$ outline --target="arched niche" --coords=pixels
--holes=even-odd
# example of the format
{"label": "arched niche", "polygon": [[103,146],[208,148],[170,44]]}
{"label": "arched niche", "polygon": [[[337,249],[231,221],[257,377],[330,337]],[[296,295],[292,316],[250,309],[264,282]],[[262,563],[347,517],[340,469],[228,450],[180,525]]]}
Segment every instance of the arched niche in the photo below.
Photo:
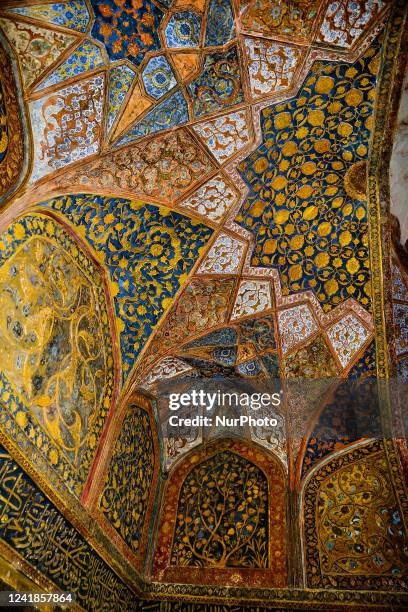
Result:
{"label": "arched niche", "polygon": [[398,461],[391,441],[376,440],[363,444],[359,444],[333,456],[313,470],[306,479],[302,492],[301,507],[302,540],[304,557],[305,587],[310,588],[329,588],[359,590],[406,590],[408,566],[406,519],[407,504]]}
{"label": "arched niche", "polygon": [[135,393],[129,398],[125,398],[115,417],[112,421],[101,449],[102,455],[95,471],[94,477],[90,482],[89,495],[86,502],[88,507],[94,507],[94,514],[104,531],[122,553],[138,571],[144,570],[145,556],[149,547],[152,521],[154,520],[154,504],[156,499],[160,476],[160,446],[152,401],[145,395]]}
{"label": "arched niche", "polygon": [[153,580],[201,584],[242,585],[273,587],[283,587],[287,585],[286,548],[286,488],[284,468],[276,457],[262,450],[256,445],[230,439],[214,442],[191,452],[176,465],[170,476],[164,491],[153,568]]}

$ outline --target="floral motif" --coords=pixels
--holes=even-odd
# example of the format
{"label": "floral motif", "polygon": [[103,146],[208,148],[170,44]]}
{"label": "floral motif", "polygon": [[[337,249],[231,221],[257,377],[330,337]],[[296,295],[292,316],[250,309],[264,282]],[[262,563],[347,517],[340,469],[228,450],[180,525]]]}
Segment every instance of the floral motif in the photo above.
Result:
{"label": "floral motif", "polygon": [[297,344],[305,340],[310,336],[317,331],[318,328],[316,323],[313,318],[309,308],[305,305],[300,305],[293,308],[281,311],[278,312],[278,321],[282,347],[283,352],[286,353]]}
{"label": "floral motif", "polygon": [[97,45],[87,40],[85,40],[66,61],[65,61],[35,89],[39,90],[44,89],[52,85],[55,85],[63,81],[81,74],[89,70],[95,69],[103,65],[104,62],[101,51]]}
{"label": "floral motif", "polygon": [[146,378],[141,384],[143,387],[148,389],[154,386],[156,382],[173,378],[191,371],[192,368],[181,360],[173,357],[167,357],[162,360],[154,367]]}
{"label": "floral motif", "polygon": [[393,285],[393,299],[408,302],[408,278],[406,274],[402,272],[399,266],[394,262],[392,267]]}
{"label": "floral motif", "polygon": [[28,456],[35,457],[38,451],[41,455],[41,470],[46,473],[49,467],[63,478],[64,484],[74,494],[79,496],[95,455],[98,440],[110,408],[115,384],[112,339],[103,280],[100,271],[79,247],[77,243],[52,219],[43,215],[27,215],[11,225],[0,237],[0,298],[1,302],[0,347],[2,370],[0,374],[0,425],[16,441]]}
{"label": "floral motif", "polygon": [[198,47],[199,43],[201,24],[201,17],[197,14],[191,11],[185,11],[179,13],[173,14],[164,29],[164,34],[166,41],[167,47],[171,48]]}
{"label": "floral motif", "polygon": [[205,123],[201,123],[193,126],[193,128],[196,132],[204,141],[207,146],[218,162],[222,163],[226,161],[250,143],[251,139],[248,127],[246,112],[243,110],[216,118]]}
{"label": "floral motif", "polygon": [[200,117],[219,110],[222,110],[230,106],[238,104],[243,101],[243,94],[237,49],[237,47],[232,47],[227,51],[208,54],[205,57],[203,68],[200,74],[188,87],[193,104],[194,117]]}
{"label": "floral motif", "polygon": [[12,65],[0,40],[0,204],[19,187],[24,177],[26,163],[25,152],[25,143],[24,126],[16,82],[14,77]]}
{"label": "floral motif", "polygon": [[218,175],[211,179],[191,195],[180,203],[181,206],[193,210],[202,215],[214,221],[218,222],[224,217],[225,213],[233,207],[237,200],[237,195],[221,175]]}
{"label": "floral motif", "polygon": [[173,307],[153,338],[152,342],[145,354],[143,364],[146,368],[159,356],[174,346],[179,346],[182,341],[187,339],[189,335],[198,333],[209,329],[225,322],[228,312],[230,300],[234,285],[234,281],[230,279],[202,279],[193,280],[185,289],[179,300]]}
{"label": "floral motif", "polygon": [[238,223],[255,235],[255,246],[251,262],[253,266],[268,266],[278,270],[284,295],[311,289],[322,304],[323,311],[328,311],[353,296],[364,307],[370,308],[371,284],[369,266],[367,205],[365,200],[354,199],[347,193],[344,183],[347,172],[356,162],[365,161],[368,154],[378,62],[376,47],[370,47],[361,58],[352,65],[345,63],[315,63],[296,96],[289,101],[272,106],[262,112],[262,130],[264,142],[238,167],[251,192],[237,217]]}
{"label": "floral motif", "polygon": [[312,588],[347,588],[372,590],[388,588],[406,589],[406,580],[407,558],[406,554],[407,536],[400,512],[385,452],[378,441],[362,448],[351,450],[320,468],[308,483],[304,498],[307,576],[307,587]]}
{"label": "floral motif", "polygon": [[161,49],[158,31],[164,12],[150,0],[100,0],[91,0],[96,19],[92,29],[92,36],[104,43],[108,54],[111,60],[127,58],[137,66],[139,66],[147,52]]}
{"label": "floral motif", "polygon": [[408,352],[408,304],[400,304],[394,303],[393,308],[394,320],[396,328],[396,338],[395,343],[397,355]]}
{"label": "floral motif", "polygon": [[7,12],[21,15],[45,22],[77,31],[82,33],[86,31],[89,21],[89,14],[84,0],[71,0],[67,2],[53,2],[49,4],[40,4],[29,6],[7,8]]}
{"label": "floral motif", "polygon": [[285,475],[280,461],[271,454],[266,455],[257,448],[248,446],[242,441],[223,440],[211,445],[194,449],[172,472],[166,489],[153,566],[153,578],[169,582],[184,582],[209,585],[220,584],[232,586],[238,583],[281,587],[287,584],[285,529]]}
{"label": "floral motif", "polygon": [[349,364],[356,352],[358,352],[370,335],[368,331],[360,321],[353,314],[349,314],[327,330],[327,334],[334,351],[343,367],[345,367]]}
{"label": "floral motif", "polygon": [[296,378],[303,379],[307,378],[316,379],[328,377],[336,377],[338,374],[338,367],[323,337],[319,335],[309,343],[287,356],[285,360],[285,378]]}
{"label": "floral motif", "polygon": [[126,95],[130,88],[135,76],[135,71],[125,64],[111,69],[109,73],[109,91],[108,112],[107,131],[109,132],[118,114]]}
{"label": "floral motif", "polygon": [[240,283],[232,314],[231,319],[237,319],[243,316],[259,313],[272,307],[270,285],[268,281],[262,281],[244,280]]}
{"label": "floral motif", "polygon": [[307,41],[310,36],[312,26],[317,13],[317,9],[321,0],[241,0],[241,22],[242,28],[249,32],[260,33],[268,36],[276,34],[287,36],[294,40]]}
{"label": "floral motif", "polygon": [[34,181],[54,170],[95,153],[99,150],[100,130],[104,97],[104,76],[97,76],[89,80],[76,83],[31,103],[31,109],[32,123],[34,127],[34,165],[31,180]]}
{"label": "floral motif", "polygon": [[200,266],[198,272],[200,274],[206,273],[215,274],[229,274],[238,273],[245,245],[240,241],[233,238],[228,235],[221,233],[210,250],[208,254]]}
{"label": "floral motif", "polygon": [[135,554],[141,552],[140,548],[142,533],[146,528],[145,524],[156,461],[152,430],[148,412],[136,405],[131,405],[128,409],[122,424],[118,439],[115,444],[113,453],[106,476],[99,504],[100,509],[106,518]]}
{"label": "floral motif", "polygon": [[125,144],[144,136],[150,135],[186,123],[189,119],[188,109],[187,104],[182,92],[177,89],[174,93],[154,107],[149,113],[117,142],[117,145]]}
{"label": "floral motif", "polygon": [[114,302],[120,333],[123,379],[127,377],[138,355],[164,312],[166,307],[178,290],[197,259],[212,233],[211,229],[169,209],[124,199],[98,196],[74,195],[52,200],[45,204],[75,224],[84,234],[107,268],[114,290]]}
{"label": "floral motif", "polygon": [[387,0],[335,0],[328,4],[318,36],[318,40],[328,43],[335,44],[341,47],[350,47],[356,42],[366,28],[370,26],[376,17],[384,7]]}
{"label": "floral motif", "polygon": [[142,77],[145,88],[148,94],[157,99],[161,98],[166,93],[172,89],[177,83],[170,65],[165,56],[157,56],[151,59],[150,59],[142,73]]}
{"label": "floral motif", "polygon": [[245,38],[245,45],[248,57],[248,67],[252,97],[257,97],[283,90],[289,88],[292,84],[295,71],[301,59],[301,54],[300,49],[286,45],[264,41],[260,39]]}
{"label": "floral motif", "polygon": [[44,73],[46,69],[58,59],[75,41],[75,37],[68,34],[54,31],[43,28],[36,25],[0,18],[0,24],[17,53],[21,63],[23,79],[26,86],[30,86]]}
{"label": "floral motif", "polygon": [[257,567],[266,568],[268,564],[268,489],[266,477],[258,467],[236,454],[227,450],[215,455],[193,468],[184,481],[179,496],[171,560],[172,565],[209,567]]}
{"label": "floral motif", "polygon": [[125,189],[137,194],[159,198],[167,201],[180,196],[213,170],[213,166],[208,158],[194,142],[187,132],[180,130],[176,132],[157,137],[142,144],[136,144],[111,152],[95,161],[85,164],[78,169],[70,170],[56,179],[57,185],[62,187],[68,184],[84,185],[93,190],[99,188]]}
{"label": "floral motif", "polygon": [[224,45],[234,38],[235,34],[234,21],[230,0],[210,0],[208,11],[205,41],[205,46],[219,46]]}

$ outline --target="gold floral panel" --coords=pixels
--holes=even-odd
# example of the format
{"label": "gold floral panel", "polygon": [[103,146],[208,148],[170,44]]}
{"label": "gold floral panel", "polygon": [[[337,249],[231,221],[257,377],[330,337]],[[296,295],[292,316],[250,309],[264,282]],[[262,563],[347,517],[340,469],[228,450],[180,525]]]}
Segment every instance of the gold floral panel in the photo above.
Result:
{"label": "gold floral panel", "polygon": [[27,454],[42,471],[52,468],[61,475],[69,489],[79,495],[87,476],[114,391],[114,363],[107,305],[102,274],[93,262],[55,221],[42,215],[29,215],[12,224],[0,238],[0,379],[1,425],[14,440],[25,448]]}
{"label": "gold floral panel", "polygon": [[367,445],[352,449],[335,457],[317,470],[307,484],[304,500],[304,515],[307,586],[311,588],[326,588],[382,590],[406,590],[408,569],[408,538],[400,503],[404,495],[404,491],[397,491],[391,477],[389,463],[383,441],[378,440]]}

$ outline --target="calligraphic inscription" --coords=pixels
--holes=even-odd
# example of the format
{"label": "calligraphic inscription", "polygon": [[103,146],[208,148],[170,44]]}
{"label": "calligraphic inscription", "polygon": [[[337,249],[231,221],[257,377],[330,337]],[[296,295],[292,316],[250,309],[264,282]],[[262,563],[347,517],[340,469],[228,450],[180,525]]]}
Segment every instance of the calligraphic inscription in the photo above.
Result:
{"label": "calligraphic inscription", "polygon": [[132,593],[96,553],[81,535],[65,518],[16,463],[4,449],[0,447],[0,538],[5,542],[27,562],[49,579],[60,589],[74,593],[78,604],[87,610],[106,610],[106,605],[109,601],[109,610],[122,610],[131,609],[134,597]]}

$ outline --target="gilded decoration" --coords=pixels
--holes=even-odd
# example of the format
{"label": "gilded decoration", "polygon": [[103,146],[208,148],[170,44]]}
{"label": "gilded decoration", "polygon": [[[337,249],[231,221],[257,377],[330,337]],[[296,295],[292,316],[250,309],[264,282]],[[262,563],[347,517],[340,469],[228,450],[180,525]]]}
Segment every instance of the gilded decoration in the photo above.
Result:
{"label": "gilded decoration", "polygon": [[125,199],[86,195],[72,195],[54,199],[43,204],[58,213],[71,222],[96,252],[99,259],[108,271],[115,306],[122,358],[123,380],[127,377],[137,357],[165,310],[191,270],[211,235],[213,231],[207,226],[168,208]]}
{"label": "gilded decoration", "polygon": [[1,305],[0,340],[1,370],[0,381],[0,396],[3,409],[0,417],[2,426],[13,438],[28,449],[33,446],[47,464],[57,471],[72,491],[79,494],[90,467],[101,431],[110,407],[114,390],[114,366],[111,336],[103,278],[99,269],[64,229],[52,219],[42,215],[28,215],[15,222],[0,236],[0,297]]}
{"label": "gilded decoration", "polygon": [[52,590],[69,591],[74,593],[78,604],[87,610],[106,610],[106,602],[110,602],[109,610],[119,611],[131,608],[134,597],[133,593],[101,558],[87,541],[67,520],[5,450],[0,447],[0,538],[5,545],[16,554],[25,571],[34,577],[36,572],[47,578],[49,586]]}
{"label": "gilded decoration", "polygon": [[248,567],[263,568],[268,567],[268,490],[266,476],[257,467],[238,455],[227,450],[214,455],[191,470],[184,481],[180,492],[177,511],[177,518],[173,540],[171,561],[171,565],[221,568],[228,567]]}
{"label": "gilded decoration", "polygon": [[28,142],[28,136],[25,132],[26,126],[22,118],[21,102],[17,86],[15,74],[13,70],[11,57],[6,48],[3,37],[0,32],[0,206],[6,201],[7,197],[17,190],[24,178],[27,163],[26,162]]}
{"label": "gilded decoration", "polygon": [[383,442],[379,440],[360,447],[343,452],[317,469],[306,483],[303,498],[306,575],[308,588],[332,588],[378,590],[407,590],[406,576],[408,571],[407,533],[400,505],[405,492],[396,488],[390,473],[390,465]]}
{"label": "gilded decoration", "polygon": [[263,586],[285,586],[287,578],[285,544],[285,499],[284,470],[279,460],[255,447],[249,446],[245,442],[225,440],[211,445],[206,449],[195,449],[176,465],[167,484],[153,567],[153,577],[164,581],[215,584]]}
{"label": "gilded decoration", "polygon": [[[408,609],[407,500],[403,480],[408,464],[407,445],[366,435],[382,425],[370,393],[369,378],[395,372],[408,381],[408,286],[403,253],[404,225],[394,218],[393,236],[389,237],[389,160],[406,53],[407,0],[9,0],[0,5],[0,182],[0,262],[0,588],[19,572],[39,590],[74,590],[80,609],[206,612],[263,612],[269,609]],[[168,440],[159,426],[162,388],[216,384],[227,377],[232,385],[301,386],[299,379],[322,379],[324,402],[300,391],[278,412],[275,430],[253,425],[239,429],[193,427]],[[349,400],[354,383],[362,392]]]}
{"label": "gilded decoration", "polygon": [[284,295],[309,289],[314,292],[325,312],[352,296],[366,308],[370,307],[371,285],[369,267],[367,205],[364,197],[352,198],[344,187],[345,177],[351,166],[367,159],[378,66],[378,51],[374,45],[354,65],[315,63],[296,97],[290,101],[270,107],[262,112],[261,125],[265,142],[238,167],[250,189],[250,194],[237,218],[237,222],[254,234],[256,242],[252,258],[252,265],[278,268]]}
{"label": "gilded decoration", "polygon": [[156,429],[154,423],[154,414],[149,406],[142,407],[132,402],[127,409],[120,427],[118,437],[114,445],[113,453],[109,463],[98,505],[98,510],[102,513],[103,517],[123,540],[129,548],[134,556],[137,567],[141,567],[147,543],[147,538],[152,517],[152,510],[155,497],[160,461],[160,454]]}

